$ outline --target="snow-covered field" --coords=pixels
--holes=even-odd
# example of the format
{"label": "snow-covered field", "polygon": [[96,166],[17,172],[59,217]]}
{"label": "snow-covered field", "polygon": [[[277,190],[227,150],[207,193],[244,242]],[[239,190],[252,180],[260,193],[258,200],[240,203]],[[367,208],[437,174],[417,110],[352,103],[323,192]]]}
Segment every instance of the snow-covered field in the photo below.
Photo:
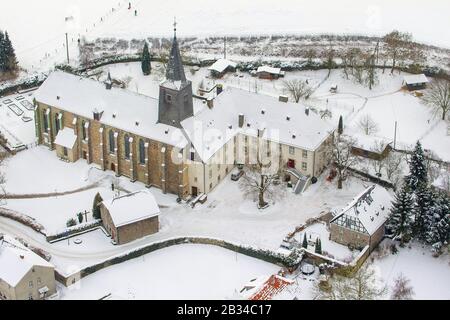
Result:
{"label": "snow-covered field", "polygon": [[252,278],[278,273],[279,267],[274,265],[221,248],[203,245],[186,244],[162,249],[124,263],[101,270],[83,279],[78,283],[68,288],[60,287],[60,296],[64,299],[99,299],[110,294],[112,299],[154,299],[158,300],[169,299],[226,299],[237,298],[239,290]]}
{"label": "snow-covered field", "polygon": [[446,300],[450,299],[450,257],[448,253],[445,253],[438,258],[433,257],[428,248],[424,248],[419,244],[413,243],[407,247],[400,248],[398,253],[394,255],[390,254],[382,258],[374,260],[374,265],[377,269],[383,280],[390,290],[399,274],[403,274],[408,279],[415,292],[414,299],[437,299]]}
{"label": "snow-covered field", "polygon": [[[128,0],[99,0],[95,1],[81,0],[59,1],[50,0],[38,1],[17,0],[5,2],[0,13],[1,28],[9,32],[15,46],[19,60],[25,69],[49,70],[55,62],[64,62],[66,56],[65,33],[69,33],[69,49],[72,59],[77,55],[77,37],[85,37],[89,39],[100,37],[112,37],[128,39],[162,36],[170,36],[172,32],[173,17],[177,16],[178,26],[178,34],[182,37],[191,36],[250,35],[273,34],[311,34],[326,33],[382,35],[394,29],[411,32],[418,41],[450,47],[450,40],[435,30],[450,30],[448,15],[450,8],[449,2],[444,0],[436,0],[431,3],[415,0],[365,0],[361,1],[345,0],[339,2],[324,0],[313,1],[303,0],[260,0],[257,5],[252,0],[230,0],[217,5],[207,0],[198,0],[186,2],[171,0],[157,2],[138,0],[132,2],[132,10],[128,10]],[[137,10],[137,17],[133,11]]]}

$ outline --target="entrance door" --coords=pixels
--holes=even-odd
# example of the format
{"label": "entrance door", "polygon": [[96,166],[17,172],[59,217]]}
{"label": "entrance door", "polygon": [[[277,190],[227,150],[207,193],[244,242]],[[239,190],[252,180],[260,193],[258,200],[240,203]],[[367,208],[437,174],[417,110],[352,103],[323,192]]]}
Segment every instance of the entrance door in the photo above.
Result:
{"label": "entrance door", "polygon": [[295,160],[291,159],[288,159],[288,164],[286,165],[290,168],[295,168]]}
{"label": "entrance door", "polygon": [[112,172],[113,170],[115,173],[116,169],[115,163],[111,163],[110,167]]}
{"label": "entrance door", "polygon": [[82,155],[83,159],[87,160],[87,152],[85,151],[83,151]]}
{"label": "entrance door", "polygon": [[194,197],[198,196],[198,188],[196,187],[192,187],[192,196]]}

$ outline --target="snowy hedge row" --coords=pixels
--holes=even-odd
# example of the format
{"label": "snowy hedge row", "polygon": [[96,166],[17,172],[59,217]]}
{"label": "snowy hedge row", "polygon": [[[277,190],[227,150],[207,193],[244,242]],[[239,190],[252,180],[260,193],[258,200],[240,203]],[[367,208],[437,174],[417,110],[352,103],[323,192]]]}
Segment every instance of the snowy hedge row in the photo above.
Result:
{"label": "snowy hedge row", "polygon": [[27,89],[39,86],[44,82],[47,77],[47,75],[43,73],[40,73],[33,76],[23,79],[24,78],[19,78],[18,80],[11,82],[0,83],[0,96],[2,96],[17,92],[18,91]]}
{"label": "snowy hedge row", "polygon": [[0,216],[5,217],[18,222],[22,224],[31,228],[37,232],[41,233],[41,234],[45,235],[45,230],[44,226],[39,223],[33,218],[24,214],[20,213],[16,211],[5,208],[0,207]]}
{"label": "snowy hedge row", "polygon": [[101,220],[96,220],[86,223],[79,224],[72,227],[64,228],[66,229],[61,230],[54,234],[48,234],[45,239],[49,242],[53,242],[56,240],[63,239],[68,237],[74,234],[82,232],[87,231],[100,226],[101,224]]}
{"label": "snowy hedge row", "polygon": [[176,245],[179,245],[189,243],[209,245],[214,245],[271,263],[289,268],[293,268],[299,265],[303,257],[303,252],[300,250],[294,250],[292,254],[288,256],[277,253],[270,250],[261,249],[253,247],[230,243],[222,240],[208,238],[182,237],[153,243],[136,249],[132,251],[110,258],[104,261],[85,268],[80,271],[80,279],[104,268],[130,260],[152,252],[161,249]]}

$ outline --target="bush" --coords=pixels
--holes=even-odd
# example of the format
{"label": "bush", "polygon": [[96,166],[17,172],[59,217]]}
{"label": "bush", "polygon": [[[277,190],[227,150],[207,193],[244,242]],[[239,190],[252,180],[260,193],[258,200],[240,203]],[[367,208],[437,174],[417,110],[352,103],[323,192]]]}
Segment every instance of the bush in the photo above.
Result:
{"label": "bush", "polygon": [[69,227],[75,226],[77,224],[75,220],[75,219],[72,218],[70,219],[66,222],[66,226]]}

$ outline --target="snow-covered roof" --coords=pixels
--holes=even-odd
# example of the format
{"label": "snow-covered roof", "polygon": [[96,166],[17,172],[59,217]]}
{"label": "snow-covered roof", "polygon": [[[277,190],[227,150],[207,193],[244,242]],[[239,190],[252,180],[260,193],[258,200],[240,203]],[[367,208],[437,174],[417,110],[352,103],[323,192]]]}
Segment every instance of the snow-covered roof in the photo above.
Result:
{"label": "snow-covered roof", "polygon": [[[104,84],[100,82],[86,78],[59,71],[55,71],[49,75],[47,79],[35,93],[35,98],[38,102],[53,106],[89,119],[93,119],[93,111],[95,109],[104,111],[100,121],[107,125],[144,137],[182,148],[187,144],[187,141],[179,129],[175,127],[158,123],[158,100],[150,97],[134,93],[124,89],[118,88],[114,88],[107,90]],[[138,125],[136,125],[136,119],[140,119]]]}
{"label": "snow-covered roof", "polygon": [[72,149],[76,141],[77,137],[74,132],[75,131],[71,128],[66,127],[61,130],[58,133],[55,139],[55,144],[65,147],[69,149]]}
{"label": "snow-covered roof", "polygon": [[246,299],[251,300],[270,300],[274,296],[278,294],[284,290],[288,286],[294,282],[293,280],[285,278],[281,276],[277,275],[269,275],[265,276],[262,276],[251,280],[244,286],[240,292],[240,296]]}
{"label": "snow-covered roof", "polygon": [[345,227],[347,222],[348,223],[355,220],[360,222],[369,235],[372,235],[386,220],[389,214],[389,210],[391,206],[392,198],[388,191],[380,186],[372,185],[362,192],[355,198],[337,215],[329,223],[335,223],[342,217],[347,218],[343,226]]}
{"label": "snow-covered roof", "polygon": [[208,68],[208,70],[217,71],[215,72],[221,73],[227,69],[229,67],[233,67],[234,69],[237,65],[236,63],[226,59],[219,59],[212,65]]}
{"label": "snow-covered roof", "polygon": [[375,151],[374,149],[379,146],[381,146],[383,150],[388,146],[391,142],[387,140],[387,139],[369,135],[359,134],[353,134],[352,132],[351,137],[355,138],[356,140],[355,146],[362,149],[367,150],[371,150]]}
{"label": "snow-covered roof", "polygon": [[258,73],[262,72],[266,72],[272,74],[281,74],[281,68],[276,68],[268,66],[264,65],[266,66],[262,66],[258,67],[257,72]]}
{"label": "snow-covered roof", "polygon": [[15,287],[34,266],[52,267],[54,266],[27,248],[18,241],[7,235],[3,235],[3,240],[0,240],[0,278],[13,287]]}
{"label": "snow-covered roof", "polygon": [[152,193],[147,190],[142,190],[112,199],[106,200],[102,202],[109,212],[115,226],[118,227],[160,215],[160,210]]}
{"label": "snow-covered roof", "polygon": [[427,78],[424,74],[418,74],[416,75],[408,75],[404,76],[404,80],[406,84],[410,85],[411,84],[427,83],[429,82]]}
{"label": "snow-covered roof", "polygon": [[[258,129],[265,130],[261,138],[311,151],[316,150],[335,128],[335,127],[315,113],[311,111],[307,114],[305,106],[297,103],[281,102],[276,98],[239,89],[228,87],[214,100],[212,108],[205,108],[193,117],[186,119],[181,123],[198,154],[205,163],[225,144],[236,135],[240,133],[251,136],[257,136]],[[244,115],[244,126],[239,129],[239,113]]]}

